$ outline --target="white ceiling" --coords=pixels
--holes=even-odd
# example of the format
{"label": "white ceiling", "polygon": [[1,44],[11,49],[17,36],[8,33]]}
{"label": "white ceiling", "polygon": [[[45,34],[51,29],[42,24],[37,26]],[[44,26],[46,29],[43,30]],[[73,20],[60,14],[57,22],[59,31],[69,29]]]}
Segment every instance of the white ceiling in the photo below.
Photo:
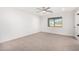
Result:
{"label": "white ceiling", "polygon": [[[68,11],[72,11],[76,9],[76,7],[51,7],[50,11],[51,10],[54,12],[52,13],[64,12]],[[44,14],[40,12],[37,8],[41,8],[39,7],[20,7],[19,9],[23,10],[30,13],[38,15],[42,15]]]}

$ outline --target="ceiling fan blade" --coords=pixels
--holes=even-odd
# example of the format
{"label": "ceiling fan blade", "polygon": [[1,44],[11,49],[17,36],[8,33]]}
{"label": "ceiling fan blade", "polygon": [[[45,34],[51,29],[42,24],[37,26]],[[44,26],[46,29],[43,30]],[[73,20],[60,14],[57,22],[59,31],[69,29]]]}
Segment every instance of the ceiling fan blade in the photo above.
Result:
{"label": "ceiling fan blade", "polygon": [[46,9],[50,9],[50,7],[46,7]]}
{"label": "ceiling fan blade", "polygon": [[49,10],[46,11],[52,13],[54,12],[50,10]]}
{"label": "ceiling fan blade", "polygon": [[42,10],[46,11],[51,8],[49,7],[42,7]]}

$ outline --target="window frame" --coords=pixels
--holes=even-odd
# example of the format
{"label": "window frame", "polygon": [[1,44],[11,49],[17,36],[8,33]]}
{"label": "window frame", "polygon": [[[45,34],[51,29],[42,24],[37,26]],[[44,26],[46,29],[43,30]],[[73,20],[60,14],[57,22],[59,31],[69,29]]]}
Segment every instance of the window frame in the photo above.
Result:
{"label": "window frame", "polygon": [[[48,18],[48,27],[63,27],[63,20],[62,21],[61,25],[62,24],[61,26],[56,26],[55,20],[60,19],[62,19],[62,17],[51,17],[53,18]],[[54,26],[50,26],[50,20],[53,20],[54,22]]]}

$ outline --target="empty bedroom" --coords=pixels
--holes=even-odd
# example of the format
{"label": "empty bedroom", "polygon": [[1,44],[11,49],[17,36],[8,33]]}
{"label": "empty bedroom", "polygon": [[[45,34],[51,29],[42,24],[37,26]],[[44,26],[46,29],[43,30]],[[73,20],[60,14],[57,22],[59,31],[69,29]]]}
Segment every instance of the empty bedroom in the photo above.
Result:
{"label": "empty bedroom", "polygon": [[79,8],[77,7],[0,7],[0,51],[79,51]]}

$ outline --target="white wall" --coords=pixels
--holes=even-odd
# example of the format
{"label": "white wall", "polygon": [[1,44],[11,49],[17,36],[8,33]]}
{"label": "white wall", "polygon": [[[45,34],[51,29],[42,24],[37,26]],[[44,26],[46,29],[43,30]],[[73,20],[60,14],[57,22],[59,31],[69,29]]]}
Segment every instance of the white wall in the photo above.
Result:
{"label": "white wall", "polygon": [[35,15],[30,14],[22,10],[20,10],[16,8],[0,8],[0,42],[2,42],[14,39],[20,37],[28,35],[39,32],[40,31],[39,28],[39,17]]}
{"label": "white wall", "polygon": [[[46,32],[58,34],[67,35],[73,36],[74,34],[74,13],[72,12],[62,12],[60,13],[53,13],[53,14],[41,17],[41,30],[42,32]],[[57,16],[62,16],[63,18],[63,27],[62,28],[58,28],[48,27],[48,18],[53,17],[59,17]]]}

